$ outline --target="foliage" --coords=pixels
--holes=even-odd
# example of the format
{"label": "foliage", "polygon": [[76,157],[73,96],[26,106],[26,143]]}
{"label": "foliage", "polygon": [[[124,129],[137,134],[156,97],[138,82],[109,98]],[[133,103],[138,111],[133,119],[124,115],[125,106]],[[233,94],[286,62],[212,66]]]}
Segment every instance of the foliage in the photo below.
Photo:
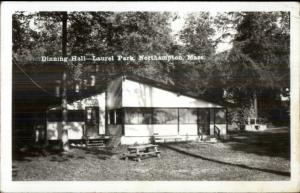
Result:
{"label": "foliage", "polygon": [[189,14],[185,21],[185,24],[182,31],[181,30],[180,38],[184,44],[184,49],[186,53],[190,54],[201,55],[205,57],[206,58],[214,54],[215,52],[215,44],[212,38],[215,32],[215,31],[212,26],[213,22],[213,19],[208,12],[201,12],[199,13],[193,13]]}
{"label": "foliage", "polygon": [[208,93],[213,93],[217,97],[221,97],[223,91],[219,84],[218,80],[222,79],[216,79],[217,73],[219,72],[220,66],[215,58],[216,48],[216,41],[213,39],[215,34],[214,23],[213,17],[207,12],[201,12],[199,13],[192,13],[188,15],[185,21],[183,28],[180,32],[180,39],[183,45],[180,46],[178,52],[183,55],[192,55],[199,56],[203,58],[202,60],[193,60],[181,62],[176,64],[175,69],[175,79],[178,87],[184,88],[188,91],[191,91],[195,94],[202,95],[208,95]]}
{"label": "foliage", "polygon": [[[68,40],[67,52],[69,56],[84,56],[88,54],[96,56],[115,56],[115,61],[108,62],[69,62],[69,72],[71,81],[82,81],[94,73],[96,68],[98,69],[97,74],[99,79],[105,79],[110,75],[124,73],[134,73],[146,76],[160,81],[167,82],[171,80],[167,74],[173,66],[164,62],[146,61],[142,62],[136,61],[116,61],[118,55],[126,56],[149,55],[163,55],[168,53],[172,46],[173,41],[171,35],[170,22],[174,15],[167,12],[72,12],[68,14]],[[40,62],[40,56],[61,56],[61,28],[62,24],[61,20],[62,12],[45,12],[31,13],[17,12],[13,17],[13,34],[14,44],[13,48],[15,61],[21,63],[25,68],[33,73],[37,73],[44,68],[37,69],[31,65],[35,65],[48,64]]]}
{"label": "foliage", "polygon": [[[220,13],[214,16],[207,12],[191,13],[187,15],[183,28],[179,33],[179,39],[181,43],[177,43],[171,33],[171,22],[179,16],[169,12],[68,12],[68,56],[92,54],[96,56],[115,56],[162,55],[166,54],[183,56],[190,55],[202,56],[203,60],[177,61],[166,62],[162,61],[135,61],[75,62],[69,63],[69,77],[72,83],[82,81],[92,75],[97,75],[97,80],[106,82],[110,75],[131,73],[148,77],[169,84],[173,84],[187,92],[216,99],[225,99],[232,102],[245,109],[250,108],[253,96],[259,97],[264,96],[265,100],[274,100],[280,94],[289,96],[289,41],[290,37],[289,26],[289,12],[236,12]],[[23,66],[29,72],[38,74],[40,71],[61,73],[62,68],[55,68],[49,64],[40,62],[40,56],[61,56],[61,33],[62,29],[61,12],[38,12],[34,13],[22,12],[16,12],[13,16],[13,54],[14,60]],[[232,49],[219,53],[215,53],[218,44],[231,41]],[[55,82],[59,76],[50,76],[45,85],[51,82]],[[45,65],[41,68],[35,67]]]}
{"label": "foliage", "polygon": [[36,65],[40,64],[40,56],[46,56],[53,55],[60,56],[61,54],[61,31],[60,14],[59,12],[53,12],[45,13],[41,12],[37,13],[18,12],[15,14],[13,14],[13,54],[15,60],[20,62],[21,65],[32,64]]}
{"label": "foliage", "polygon": [[288,26],[289,18],[288,13],[284,12],[259,13],[257,12],[254,13],[250,12],[242,15],[242,20],[237,26],[237,32],[234,38],[233,47],[227,59],[229,65],[231,70],[228,82],[229,89],[236,89],[244,92],[257,93],[263,90],[278,89],[285,87],[289,87],[289,30]]}
{"label": "foliage", "polygon": [[[87,53],[97,56],[114,56],[115,61],[107,62],[97,62],[100,68],[100,74],[135,73],[157,78],[162,81],[169,77],[163,72],[169,65],[164,65],[160,62],[155,62],[151,61],[151,66],[149,61],[142,62],[125,60],[123,61],[117,61],[117,55],[128,56],[132,56],[136,58],[140,55],[162,55],[168,53],[172,42],[170,34],[170,18],[173,16],[169,13],[145,12],[72,12],[69,17],[70,22],[69,33],[69,45],[71,55],[84,55]],[[86,73],[90,73],[86,67]]]}
{"label": "foliage", "polygon": [[243,13],[229,13],[232,24],[228,26],[235,26],[237,31],[233,35],[233,47],[223,60],[227,76],[226,81],[226,89],[228,93],[230,93],[234,101],[242,107],[251,109],[254,105],[250,103],[256,98],[262,101],[277,100],[280,94],[288,95],[288,93],[283,93],[284,89],[289,88],[289,48],[289,13],[285,12],[247,12]]}

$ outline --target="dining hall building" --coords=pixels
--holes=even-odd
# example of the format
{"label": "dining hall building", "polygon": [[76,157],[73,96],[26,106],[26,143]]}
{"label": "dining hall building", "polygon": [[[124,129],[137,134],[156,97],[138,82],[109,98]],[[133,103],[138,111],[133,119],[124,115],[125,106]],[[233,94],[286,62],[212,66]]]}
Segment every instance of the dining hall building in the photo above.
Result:
{"label": "dining hall building", "polygon": [[[227,110],[224,106],[178,92],[176,88],[159,83],[156,81],[135,76],[119,76],[108,83],[103,91],[93,95],[70,102],[67,104],[68,112],[68,137],[70,141],[81,141],[85,139],[105,139],[118,142],[120,144],[130,145],[131,144],[146,144],[155,141],[185,141],[202,140],[214,136],[220,137],[226,135],[227,131]],[[53,141],[61,139],[61,111],[59,106],[48,108],[47,114],[46,135],[48,141]]]}

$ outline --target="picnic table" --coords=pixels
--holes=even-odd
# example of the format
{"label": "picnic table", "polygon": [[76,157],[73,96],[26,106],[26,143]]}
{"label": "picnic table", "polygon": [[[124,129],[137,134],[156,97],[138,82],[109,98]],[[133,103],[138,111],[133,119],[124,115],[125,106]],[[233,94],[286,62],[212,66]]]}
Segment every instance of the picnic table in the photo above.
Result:
{"label": "picnic table", "polygon": [[127,148],[128,152],[127,154],[124,154],[124,157],[126,161],[130,158],[137,160],[139,163],[141,160],[141,158],[149,155],[150,156],[154,156],[160,158],[160,151],[158,151],[158,145],[148,144],[148,145],[130,146]]}

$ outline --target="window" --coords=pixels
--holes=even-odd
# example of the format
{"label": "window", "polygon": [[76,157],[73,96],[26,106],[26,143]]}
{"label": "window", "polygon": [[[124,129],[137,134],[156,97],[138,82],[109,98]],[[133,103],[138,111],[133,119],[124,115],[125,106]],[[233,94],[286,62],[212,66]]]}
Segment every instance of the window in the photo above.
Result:
{"label": "window", "polygon": [[153,110],[153,120],[155,124],[177,124],[178,122],[178,109],[164,108],[158,108]]}
{"label": "window", "polygon": [[99,108],[97,107],[86,107],[86,114],[85,119],[86,119],[85,121],[87,125],[95,125],[99,123]]}
{"label": "window", "polygon": [[125,113],[125,123],[128,124],[151,124],[152,122],[152,112],[151,108],[126,108]]}
{"label": "window", "polygon": [[226,124],[226,109],[215,109],[215,124]]}
{"label": "window", "polygon": [[210,111],[211,112],[213,113],[213,109],[199,108],[198,111],[198,127],[199,125],[198,130],[199,134],[204,134],[209,135],[210,129],[210,120],[213,122],[214,118],[215,117],[211,117],[210,119]]}
{"label": "window", "polygon": [[123,124],[123,109],[117,109],[113,110],[109,110],[107,114],[107,124],[115,125],[116,124]]}
{"label": "window", "polygon": [[108,124],[115,124],[115,114],[114,110],[110,110],[109,113],[109,117],[108,122],[109,120]]}
{"label": "window", "polygon": [[179,123],[189,124],[196,123],[197,123],[197,109],[179,109]]}
{"label": "window", "polygon": [[116,124],[123,124],[123,110],[121,109],[117,109],[116,112]]}

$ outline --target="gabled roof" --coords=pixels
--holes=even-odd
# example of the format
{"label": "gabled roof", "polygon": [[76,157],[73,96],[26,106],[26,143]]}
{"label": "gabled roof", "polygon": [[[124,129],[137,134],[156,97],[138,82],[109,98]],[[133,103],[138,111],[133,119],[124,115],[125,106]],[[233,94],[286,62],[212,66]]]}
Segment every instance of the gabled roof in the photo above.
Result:
{"label": "gabled roof", "polygon": [[[204,100],[208,102],[223,106],[226,106],[231,105],[225,101],[215,100],[213,100],[213,97],[208,98],[208,97],[190,94],[174,85],[167,84],[154,80],[145,77],[137,76],[139,75],[134,75],[130,74],[132,75],[123,75],[124,78],[130,80],[137,82],[155,87],[168,91],[175,93],[179,95],[186,96],[191,98]],[[120,75],[119,76],[120,78]]]}
{"label": "gabled roof", "polygon": [[[96,85],[97,86],[88,88],[84,94],[77,94],[74,92],[69,92],[68,99],[68,103],[71,103],[78,100],[86,98],[105,92],[107,87],[107,83],[121,77],[125,79],[140,83],[155,87],[164,90],[169,91],[175,93],[179,95],[185,96],[196,99],[204,100],[208,102],[216,104],[222,106],[226,106],[233,105],[225,101],[221,101],[213,100],[213,97],[207,98],[209,97],[193,95],[179,88],[174,85],[167,84],[148,78],[133,74],[129,74],[127,73],[126,75],[122,74],[118,74],[110,75],[106,77],[106,81],[101,82],[98,80]],[[55,107],[56,106],[60,104],[56,105],[52,105],[51,107]]]}

